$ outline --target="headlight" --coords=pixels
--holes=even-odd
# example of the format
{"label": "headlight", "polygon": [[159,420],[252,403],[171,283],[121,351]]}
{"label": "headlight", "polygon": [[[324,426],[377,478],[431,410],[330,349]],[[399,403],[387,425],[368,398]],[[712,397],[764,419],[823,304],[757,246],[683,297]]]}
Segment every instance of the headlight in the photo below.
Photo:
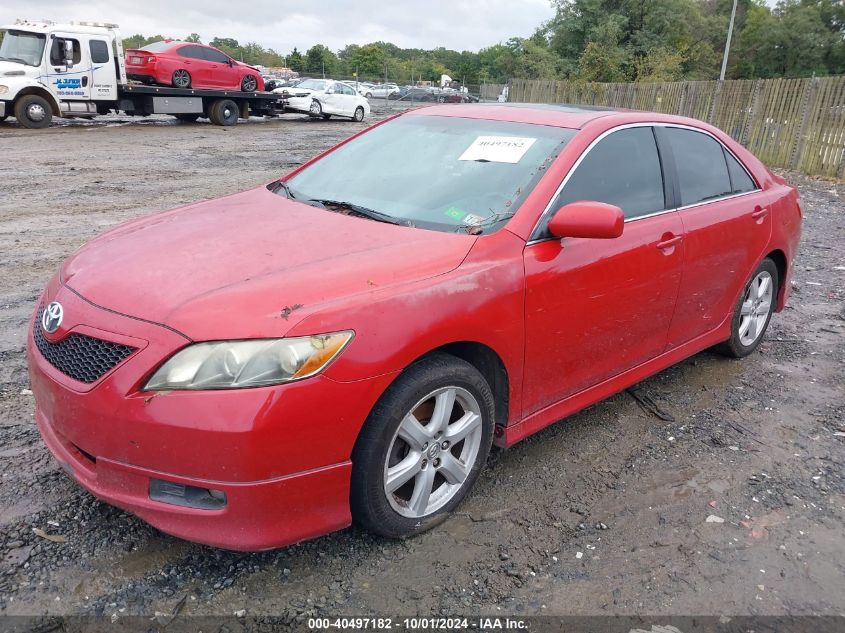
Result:
{"label": "headlight", "polygon": [[318,374],[341,352],[353,337],[351,330],[337,333],[296,338],[209,342],[190,345],[177,353],[164,363],[147,382],[142,390],[181,390],[222,389],[263,386],[300,380]]}

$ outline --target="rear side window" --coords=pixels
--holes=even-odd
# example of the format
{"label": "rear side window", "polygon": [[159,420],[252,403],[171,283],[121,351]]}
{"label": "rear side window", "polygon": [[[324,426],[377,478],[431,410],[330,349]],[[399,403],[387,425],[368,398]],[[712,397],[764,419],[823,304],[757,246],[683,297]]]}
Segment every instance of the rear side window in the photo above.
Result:
{"label": "rear side window", "polygon": [[757,189],[756,185],[745,169],[731,153],[725,150],[725,156],[728,166],[732,189],[732,193],[736,194],[753,191]]}
{"label": "rear side window", "polygon": [[90,40],[89,45],[91,57],[93,63],[107,63],[110,59],[110,53],[108,43],[102,40]]}
{"label": "rear side window", "polygon": [[568,180],[554,204],[555,209],[572,202],[581,201],[597,201],[620,206],[627,220],[664,210],[665,206],[664,188],[661,167],[655,140],[651,127],[635,127],[614,132],[602,140],[589,151]]}
{"label": "rear side window", "polygon": [[200,47],[194,46],[186,46],[178,49],[178,54],[182,57],[188,58],[195,59],[205,60],[204,50]]}
{"label": "rear side window", "polygon": [[686,129],[669,127],[664,129],[673,155],[680,188],[681,204],[686,206],[732,194],[732,189],[726,161],[722,146],[718,141],[704,133]]}

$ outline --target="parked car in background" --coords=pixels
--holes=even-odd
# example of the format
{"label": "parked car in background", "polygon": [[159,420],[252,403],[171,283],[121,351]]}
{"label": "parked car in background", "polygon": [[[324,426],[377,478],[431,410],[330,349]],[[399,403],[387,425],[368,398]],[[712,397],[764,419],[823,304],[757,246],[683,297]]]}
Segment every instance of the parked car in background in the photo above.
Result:
{"label": "parked car in background", "polygon": [[262,79],[264,80],[264,90],[271,92],[276,88],[281,86],[284,80],[271,75],[262,75]]}
{"label": "parked car in background", "polygon": [[155,84],[180,88],[210,88],[236,90],[247,92],[264,91],[264,81],[261,74],[256,68],[237,61],[216,48],[201,44],[170,40],[153,42],[138,49],[128,49],[124,55],[127,78],[149,84]]}
{"label": "parked car in background", "polygon": [[286,110],[308,114],[315,117],[321,116],[326,119],[335,116],[348,117],[356,121],[362,121],[370,112],[370,106],[366,98],[357,93],[353,87],[343,82],[327,79],[307,79],[291,87],[276,88],[273,93],[285,96]]}
{"label": "parked car in background", "polygon": [[375,98],[388,98],[393,94],[400,92],[399,86],[391,83],[379,84],[375,85],[369,90],[367,92],[365,96]]}
{"label": "parked car in background", "polygon": [[[356,89],[358,93],[367,98],[373,98],[372,90],[375,84],[368,82],[357,82]],[[347,82],[354,86],[355,83],[356,82]]]}
{"label": "parked car in background", "polygon": [[411,102],[435,102],[437,99],[437,90],[433,88],[429,88],[412,86],[405,86],[396,91],[389,94],[388,98],[392,100],[399,100]]}
{"label": "parked car in background", "polygon": [[656,113],[556,106],[482,104],[411,109],[342,142],[273,183],[125,223],[80,248],[64,262],[36,301],[28,329],[27,355],[37,428],[64,470],[93,494],[176,536],[230,549],[259,550],[286,545],[358,523],[383,536],[415,536],[445,520],[467,495],[485,467],[492,443],[505,448],[708,347],[739,359],[758,349],[774,312],[786,307],[803,217],[796,190],[721,130],[693,119]]}

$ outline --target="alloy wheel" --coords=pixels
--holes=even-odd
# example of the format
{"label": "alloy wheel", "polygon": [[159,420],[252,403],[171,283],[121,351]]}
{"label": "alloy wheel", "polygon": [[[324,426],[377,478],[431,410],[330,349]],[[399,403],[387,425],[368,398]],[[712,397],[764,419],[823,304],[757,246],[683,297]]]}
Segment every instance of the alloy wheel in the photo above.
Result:
{"label": "alloy wheel", "polygon": [[173,74],[173,83],[176,87],[181,88],[189,88],[191,81],[190,74],[185,69],[178,69]]}
{"label": "alloy wheel", "polygon": [[468,390],[455,386],[446,386],[432,392],[420,400],[403,418],[389,448],[384,466],[384,490],[391,507],[400,515],[411,518],[421,518],[435,512],[449,502],[464,485],[477,459],[482,440],[482,419],[481,408],[475,397]]}
{"label": "alloy wheel", "polygon": [[251,92],[257,89],[257,81],[255,77],[251,75],[247,75],[242,81],[242,87],[243,91],[247,92]]}
{"label": "alloy wheel", "polygon": [[739,339],[742,345],[750,346],[762,335],[768,320],[773,298],[773,280],[771,274],[767,271],[763,270],[756,275],[746,290],[740,310]]}

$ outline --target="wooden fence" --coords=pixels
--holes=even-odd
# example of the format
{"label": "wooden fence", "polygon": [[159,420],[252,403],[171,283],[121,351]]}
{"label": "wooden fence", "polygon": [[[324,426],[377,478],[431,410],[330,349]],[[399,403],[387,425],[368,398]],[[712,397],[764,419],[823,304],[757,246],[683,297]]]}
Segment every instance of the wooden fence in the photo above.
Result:
{"label": "wooden fence", "polygon": [[518,102],[585,104],[645,110],[682,115],[709,122],[726,132],[770,166],[801,171],[809,174],[845,178],[845,76],[817,78],[646,83],[594,83],[514,79],[509,84],[509,101]]}

